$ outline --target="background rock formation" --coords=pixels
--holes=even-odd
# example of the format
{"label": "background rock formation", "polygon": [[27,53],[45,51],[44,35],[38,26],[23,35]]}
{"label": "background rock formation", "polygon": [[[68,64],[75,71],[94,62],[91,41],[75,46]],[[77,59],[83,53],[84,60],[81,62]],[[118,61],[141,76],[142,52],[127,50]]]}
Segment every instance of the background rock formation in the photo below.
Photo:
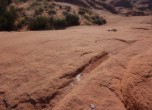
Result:
{"label": "background rock formation", "polygon": [[115,13],[119,13],[127,15],[136,15],[134,16],[143,15],[147,15],[151,14],[151,10],[150,12],[152,5],[152,1],[150,0],[71,0],[73,1],[67,0],[54,0],[57,2],[64,2],[74,4],[79,6],[83,6],[85,7],[99,9],[103,10],[107,10],[111,12],[117,14]]}

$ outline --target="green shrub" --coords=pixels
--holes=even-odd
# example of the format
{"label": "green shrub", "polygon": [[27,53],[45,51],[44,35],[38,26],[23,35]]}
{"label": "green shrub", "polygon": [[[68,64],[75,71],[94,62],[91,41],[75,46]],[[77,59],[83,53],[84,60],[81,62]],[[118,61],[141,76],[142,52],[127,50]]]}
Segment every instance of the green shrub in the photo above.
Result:
{"label": "green shrub", "polygon": [[25,22],[26,19],[23,19],[19,21],[17,25],[17,29],[19,29],[23,27],[26,23],[26,20]]}
{"label": "green shrub", "polygon": [[13,1],[9,0],[0,0],[0,15],[3,15],[6,9],[7,5],[8,5]]}
{"label": "green shrub", "polygon": [[70,13],[66,15],[66,19],[68,27],[69,26],[75,26],[80,24],[79,21],[79,16],[78,15],[70,14]]}
{"label": "green shrub", "polygon": [[65,6],[65,10],[69,12],[71,11],[71,7],[69,6]]}
{"label": "green shrub", "polygon": [[8,5],[13,1],[11,0],[0,0],[0,6],[3,6],[4,7]]}
{"label": "green shrub", "polygon": [[51,15],[55,15],[56,13],[56,11],[54,10],[49,10],[48,14]]}
{"label": "green shrub", "polygon": [[87,15],[84,15],[84,17],[87,21],[92,22],[92,20],[91,16]]}
{"label": "green shrub", "polygon": [[3,31],[10,31],[14,29],[15,27],[15,22],[17,18],[17,13],[15,8],[13,7],[9,8],[11,9],[5,10],[6,11],[2,14],[4,15],[0,15],[0,30]]}
{"label": "green shrub", "polygon": [[44,11],[43,8],[39,7],[36,9],[35,10],[35,15],[41,15],[43,12]]}
{"label": "green shrub", "polygon": [[55,6],[51,4],[48,6],[50,9],[54,9],[55,7]]}
{"label": "green shrub", "polygon": [[10,31],[14,29],[15,29],[15,22],[17,18],[17,11],[14,7],[10,7],[8,10],[7,5],[8,5],[13,1],[11,0],[0,0],[0,31]]}
{"label": "green shrub", "polygon": [[48,18],[41,16],[39,16],[35,18],[30,19],[29,26],[28,26],[30,30],[39,30],[54,29],[63,29],[67,27],[68,26],[78,25],[79,23],[79,18],[75,15],[69,14],[64,18],[65,17],[61,18],[53,18],[55,17]]}
{"label": "green shrub", "polygon": [[65,16],[67,16],[69,13],[70,12],[64,11],[61,13]]}
{"label": "green shrub", "polygon": [[27,9],[27,10],[34,9],[36,7],[37,7],[41,6],[41,2],[35,1],[30,5],[29,6]]}
{"label": "green shrub", "polygon": [[27,0],[15,0],[15,2],[21,3],[22,2],[27,2]]}
{"label": "green shrub", "polygon": [[80,7],[78,13],[81,15],[85,15],[87,13],[91,15],[92,13],[92,11],[87,8]]}
{"label": "green shrub", "polygon": [[53,18],[53,27],[56,29],[63,29],[67,27],[67,22],[65,18]]}
{"label": "green shrub", "polygon": [[62,9],[63,8],[60,4],[59,7],[59,9]]}
{"label": "green shrub", "polygon": [[44,30],[49,29],[49,19],[46,17],[41,16],[37,16],[37,17],[31,19],[29,23],[28,28],[31,30]]}
{"label": "green shrub", "polygon": [[4,12],[5,10],[1,5],[0,7],[0,14],[1,16]]}
{"label": "green shrub", "polygon": [[106,24],[106,20],[103,18],[99,16],[94,16],[93,18],[92,16],[92,21],[94,24],[101,25]]}
{"label": "green shrub", "polygon": [[81,15],[83,15],[87,12],[83,9],[85,8],[79,8],[78,14],[79,13]]}
{"label": "green shrub", "polygon": [[106,20],[102,18],[98,18],[94,20],[93,23],[100,25],[106,24]]}

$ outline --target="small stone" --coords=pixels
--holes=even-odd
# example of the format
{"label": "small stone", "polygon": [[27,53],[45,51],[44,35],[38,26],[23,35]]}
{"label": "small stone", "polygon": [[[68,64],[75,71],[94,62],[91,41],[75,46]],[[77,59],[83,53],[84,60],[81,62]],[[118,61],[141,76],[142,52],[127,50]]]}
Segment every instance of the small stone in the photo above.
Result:
{"label": "small stone", "polygon": [[90,108],[93,109],[95,109],[96,108],[94,104],[90,104]]}
{"label": "small stone", "polygon": [[118,29],[113,29],[110,31],[112,31],[116,32],[117,30]]}

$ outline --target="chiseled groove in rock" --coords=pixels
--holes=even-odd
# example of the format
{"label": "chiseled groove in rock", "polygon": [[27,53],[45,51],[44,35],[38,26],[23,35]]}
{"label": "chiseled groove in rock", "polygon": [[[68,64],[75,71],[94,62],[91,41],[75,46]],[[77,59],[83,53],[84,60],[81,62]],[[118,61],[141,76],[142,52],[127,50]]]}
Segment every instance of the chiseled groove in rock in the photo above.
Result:
{"label": "chiseled groove in rock", "polygon": [[[86,73],[88,73],[92,71],[99,65],[108,58],[108,52],[105,52],[105,51],[95,56],[88,61],[89,62],[85,64],[79,68],[75,71],[71,73],[67,74],[64,75],[59,78],[60,80],[65,78],[69,80],[63,84],[59,87],[58,88],[60,93],[57,97],[57,99],[54,98],[53,100],[57,101],[54,103],[56,103],[62,100],[64,97],[61,96],[64,94],[64,96],[68,94],[74,87],[76,83],[75,84],[76,77],[77,75],[82,74],[82,75]],[[53,108],[53,106],[50,106],[50,108]],[[65,91],[69,90],[68,91],[68,92]],[[62,98],[59,98],[60,97]]]}
{"label": "chiseled groove in rock", "polygon": [[136,42],[136,40],[129,41],[128,39],[128,41],[123,39],[115,38],[113,39],[119,41],[126,43],[127,44],[132,44]]}
{"label": "chiseled groove in rock", "polygon": [[147,28],[135,28],[137,27],[131,29],[135,29],[146,30],[151,30]]}
{"label": "chiseled groove in rock", "polygon": [[73,89],[75,84],[74,82],[77,75],[80,74],[88,73],[95,69],[95,68],[108,58],[108,52],[106,52],[104,51],[90,59],[87,63],[82,66],[75,71],[68,74],[66,74],[62,76],[58,79],[56,80],[65,80],[66,77],[67,81],[65,81],[60,85],[59,86],[55,92],[50,95],[43,97],[45,98],[39,97],[38,99],[34,99],[29,96],[31,95],[26,94],[29,98],[14,105],[8,106],[6,105],[8,105],[6,101],[5,100],[6,104],[5,102],[6,107],[11,109],[15,109],[17,108],[19,104],[24,103],[29,103],[35,107],[33,108],[37,108],[37,105],[40,105],[42,109],[43,108],[47,108],[46,107],[49,103],[49,108],[53,108],[52,102],[55,103],[56,103],[64,98],[63,96],[62,98],[62,95],[66,95],[70,92],[67,93],[66,91],[68,90],[68,91],[72,90],[72,87]]}
{"label": "chiseled groove in rock", "polygon": [[73,82],[72,78],[71,80],[69,80],[61,85],[61,86],[58,87],[58,89],[60,89],[64,88],[69,85]]}
{"label": "chiseled groove in rock", "polygon": [[83,74],[89,72],[90,72],[95,69],[98,65],[108,58],[108,52],[104,52],[106,51],[103,52],[92,58],[85,64],[81,66],[81,67],[77,69],[73,72],[65,74],[64,75],[60,77],[60,79],[65,78],[69,79],[74,78],[79,74]]}
{"label": "chiseled groove in rock", "polygon": [[138,41],[139,40],[126,40],[118,38],[111,38],[113,39],[108,39],[96,40],[95,43],[96,43],[107,40],[114,40],[122,42],[128,44],[132,44]]}

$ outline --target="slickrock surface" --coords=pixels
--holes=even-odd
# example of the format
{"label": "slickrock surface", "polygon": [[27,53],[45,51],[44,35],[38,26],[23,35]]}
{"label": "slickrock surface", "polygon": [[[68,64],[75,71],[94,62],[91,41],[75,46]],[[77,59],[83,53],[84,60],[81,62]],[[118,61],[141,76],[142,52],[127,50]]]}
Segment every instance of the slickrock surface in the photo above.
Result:
{"label": "slickrock surface", "polygon": [[51,31],[27,32],[1,32],[0,35],[0,110],[151,110],[152,108],[152,41],[152,32],[150,22],[150,16],[140,17],[124,17],[104,14],[108,21],[108,24],[104,26],[85,26],[69,28],[65,30]]}

